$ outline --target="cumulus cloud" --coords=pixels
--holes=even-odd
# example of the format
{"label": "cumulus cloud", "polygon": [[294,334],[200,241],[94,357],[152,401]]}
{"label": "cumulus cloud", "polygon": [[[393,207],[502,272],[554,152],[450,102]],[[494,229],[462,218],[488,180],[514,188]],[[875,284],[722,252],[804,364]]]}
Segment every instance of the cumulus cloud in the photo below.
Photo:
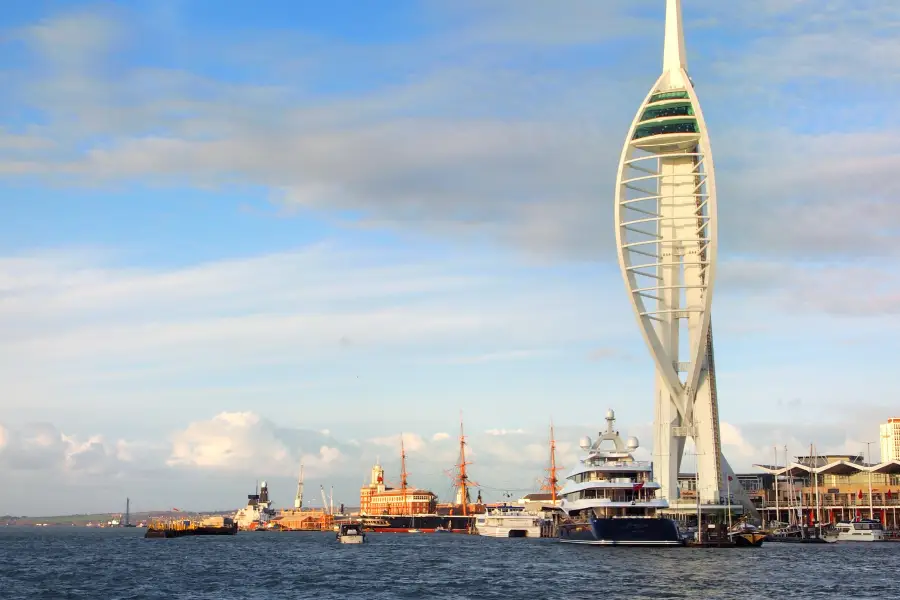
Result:
{"label": "cumulus cloud", "polygon": [[[751,444],[745,440],[739,428],[729,423],[724,422],[720,422],[720,435],[723,452],[733,460],[738,458],[742,460],[756,457],[758,450]],[[736,452],[737,457],[733,456]]]}
{"label": "cumulus cloud", "polygon": [[168,466],[252,472],[264,465],[269,473],[284,475],[295,472],[301,462],[314,474],[341,460],[342,451],[331,442],[331,438],[316,431],[280,428],[270,421],[251,411],[239,412],[223,412],[208,420],[194,422],[171,436],[172,444],[171,453],[167,461]]}
{"label": "cumulus cloud", "polygon": [[39,471],[68,473],[84,475],[114,475],[119,473],[128,457],[119,450],[128,443],[123,440],[111,443],[105,440],[103,436],[95,435],[84,438],[74,435],[67,435],[50,423],[31,423],[17,428],[9,429],[0,425],[0,465],[11,471]]}
{"label": "cumulus cloud", "polygon": [[[51,424],[35,424],[23,427],[0,427],[0,474],[7,482],[30,481],[29,475],[56,473],[57,497],[66,498],[66,492],[100,504],[111,478],[123,482],[114,492],[134,495],[138,491],[162,504],[145,509],[193,504],[195,508],[235,508],[248,481],[266,478],[280,506],[291,503],[300,462],[304,464],[306,480],[313,491],[319,485],[334,486],[336,499],[351,507],[357,502],[359,485],[379,456],[390,484],[399,482],[399,435],[384,435],[354,445],[310,429],[275,426],[269,419],[253,411],[223,412],[173,432],[163,449],[146,440],[111,443],[96,435],[84,436],[64,434]],[[783,463],[783,446],[788,445],[791,457],[808,453],[811,442],[819,454],[865,451],[863,426],[848,429],[844,424],[795,425],[786,430],[782,424],[760,423],[740,425],[722,421],[722,443],[725,454],[738,472],[753,472],[753,463],[771,464],[776,446]],[[470,473],[488,499],[495,499],[503,489],[523,493],[539,489],[549,463],[549,446],[546,434],[521,432],[501,436],[489,431],[469,434],[467,452]],[[458,449],[447,434],[426,437],[418,434],[403,434],[418,449],[407,459],[413,485],[432,489],[444,498],[450,493],[451,473],[458,458]],[[602,428],[600,423],[592,425],[556,425],[557,463],[566,472],[578,464],[580,437]],[[652,440],[652,425],[638,422],[621,433]],[[652,460],[649,447],[641,447],[634,453],[638,460]],[[688,458],[685,470],[692,468]],[[55,510],[65,510],[61,503]]]}

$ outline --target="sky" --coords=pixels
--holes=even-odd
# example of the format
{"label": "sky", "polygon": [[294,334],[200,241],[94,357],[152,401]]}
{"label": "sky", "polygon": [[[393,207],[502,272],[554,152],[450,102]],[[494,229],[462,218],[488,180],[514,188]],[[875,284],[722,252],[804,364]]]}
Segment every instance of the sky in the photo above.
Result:
{"label": "sky", "polygon": [[[549,423],[555,422],[561,465],[575,466],[578,438],[600,431],[607,408],[614,408],[622,431],[651,443],[653,366],[626,297],[614,248],[613,189],[617,160],[633,114],[662,69],[663,0],[434,0],[378,2],[143,0],[127,3],[46,0],[5,7],[0,33],[0,373],[0,513],[31,515],[121,510],[128,495],[134,510],[235,508],[266,478],[277,506],[291,506],[299,463],[305,464],[308,503],[319,503],[319,485],[350,506],[377,458],[398,482],[400,434],[407,445],[411,481],[448,499],[462,412],[469,444],[472,476],[488,498],[534,490],[545,473]],[[878,423],[900,412],[895,394],[900,309],[898,169],[900,165],[900,4],[884,0],[683,0],[689,68],[707,120],[717,171],[720,249],[714,304],[718,393],[724,452],[738,472],[774,459],[775,446],[797,456],[815,444],[818,453],[878,451]]]}

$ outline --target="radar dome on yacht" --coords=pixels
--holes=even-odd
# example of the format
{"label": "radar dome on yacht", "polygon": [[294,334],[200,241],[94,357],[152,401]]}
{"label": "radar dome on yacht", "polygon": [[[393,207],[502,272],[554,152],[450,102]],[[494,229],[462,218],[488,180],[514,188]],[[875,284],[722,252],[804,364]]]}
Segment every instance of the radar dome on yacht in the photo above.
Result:
{"label": "radar dome on yacht", "polygon": [[606,414],[606,419],[610,420],[614,420],[615,418],[615,414],[613,410],[614,409],[609,409]]}
{"label": "radar dome on yacht", "polygon": [[582,437],[579,443],[579,447],[583,450],[587,450],[591,447],[592,443],[591,437],[585,436],[583,437]]}
{"label": "radar dome on yacht", "polygon": [[639,447],[639,439],[633,436],[627,439],[626,446],[631,450],[633,450]]}

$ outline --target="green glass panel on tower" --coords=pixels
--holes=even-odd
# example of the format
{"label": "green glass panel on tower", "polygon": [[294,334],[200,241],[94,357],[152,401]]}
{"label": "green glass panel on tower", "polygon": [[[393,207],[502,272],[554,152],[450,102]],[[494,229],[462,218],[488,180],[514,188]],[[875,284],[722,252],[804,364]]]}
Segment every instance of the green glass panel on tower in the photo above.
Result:
{"label": "green glass panel on tower", "polygon": [[652,106],[647,108],[643,113],[640,120],[643,122],[654,119],[669,117],[688,116],[694,116],[695,112],[690,102],[679,102],[675,103],[669,103],[659,106]]}
{"label": "green glass panel on tower", "polygon": [[687,91],[676,91],[657,93],[651,96],[649,103],[661,102],[666,100],[685,99],[689,99],[689,95]]}
{"label": "green glass panel on tower", "polygon": [[632,139],[635,140],[658,135],[682,133],[699,133],[699,128],[696,119],[670,119],[659,122],[647,123],[640,125],[636,128]]}

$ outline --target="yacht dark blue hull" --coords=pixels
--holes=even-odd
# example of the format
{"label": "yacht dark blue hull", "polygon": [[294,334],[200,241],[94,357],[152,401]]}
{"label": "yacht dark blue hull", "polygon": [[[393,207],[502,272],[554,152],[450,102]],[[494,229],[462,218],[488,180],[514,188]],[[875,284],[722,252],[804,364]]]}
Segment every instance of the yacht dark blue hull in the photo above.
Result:
{"label": "yacht dark blue hull", "polygon": [[621,546],[684,546],[685,543],[679,532],[674,520],[662,518],[592,518],[590,522],[570,523],[562,523],[559,527],[559,538],[561,542],[600,545]]}

